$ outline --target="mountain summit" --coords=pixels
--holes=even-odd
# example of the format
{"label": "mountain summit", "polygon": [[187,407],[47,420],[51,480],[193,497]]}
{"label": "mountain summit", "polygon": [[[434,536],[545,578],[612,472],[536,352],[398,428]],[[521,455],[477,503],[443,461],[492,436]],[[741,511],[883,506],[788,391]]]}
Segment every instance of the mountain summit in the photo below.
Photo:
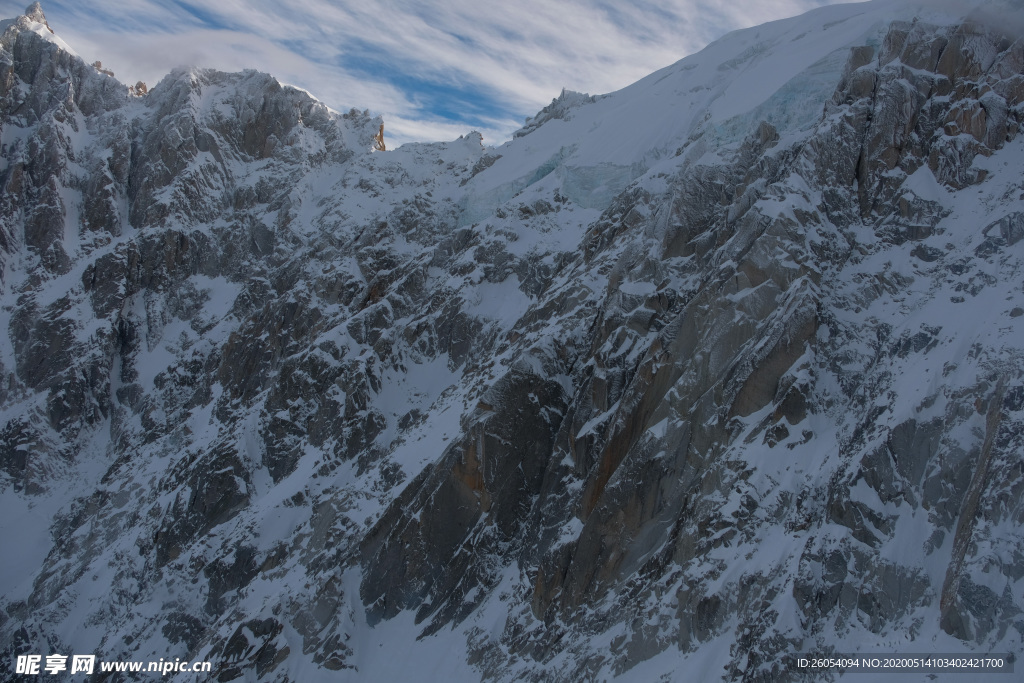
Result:
{"label": "mountain summit", "polygon": [[[381,152],[382,121],[356,108],[342,114],[260,72],[173,71],[144,96],[84,63],[47,30],[38,4],[4,27],[0,50],[0,403],[0,625],[0,648],[12,666],[53,655],[95,655],[99,663],[210,662],[205,681],[649,680],[801,681],[839,676],[800,662],[810,654],[983,655],[1015,660],[1024,634],[1024,182],[1024,44],[1008,4],[874,3],[837,5],[733,34],[619,92],[593,97],[565,91],[502,147],[484,148],[479,134]],[[942,679],[958,675],[933,663],[917,672]]]}
{"label": "mountain summit", "polygon": [[45,25],[49,28],[40,3],[38,2],[34,2],[26,8],[24,15],[27,19],[37,23],[41,23]]}

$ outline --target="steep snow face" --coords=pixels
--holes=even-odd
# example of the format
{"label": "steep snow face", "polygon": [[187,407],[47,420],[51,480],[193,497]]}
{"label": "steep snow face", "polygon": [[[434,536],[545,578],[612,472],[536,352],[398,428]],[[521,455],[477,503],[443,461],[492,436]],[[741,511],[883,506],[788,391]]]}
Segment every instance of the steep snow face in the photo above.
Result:
{"label": "steep snow face", "polygon": [[374,152],[380,121],[354,109],[342,115],[264,74],[177,70],[141,98],[54,43],[37,6],[6,26],[0,44],[0,276],[0,534],[20,555],[0,558],[0,641],[5,654],[96,653],[102,660],[211,660],[216,680],[354,680],[442,678],[457,680],[803,680],[794,652],[1020,652],[1023,631],[1024,257],[1024,40],[932,4],[867,3],[823,8],[802,17],[736,33],[620,92],[596,98],[566,91],[503,147],[485,149],[479,135]]}
{"label": "steep snow face", "polygon": [[812,128],[820,118],[823,102],[833,93],[852,45],[879,45],[891,21],[900,18],[946,23],[957,16],[936,3],[869,2],[823,7],[802,16],[735,32],[696,53],[617,92],[598,98],[581,97],[576,93],[564,93],[537,117],[547,125],[529,121],[512,142],[495,151],[501,156],[490,173],[470,184],[470,201],[504,200],[551,173],[564,194],[577,203],[603,209],[632,180],[649,171],[669,172],[676,167],[675,157],[684,152],[693,158],[744,138],[761,120],[769,123],[783,136]]}

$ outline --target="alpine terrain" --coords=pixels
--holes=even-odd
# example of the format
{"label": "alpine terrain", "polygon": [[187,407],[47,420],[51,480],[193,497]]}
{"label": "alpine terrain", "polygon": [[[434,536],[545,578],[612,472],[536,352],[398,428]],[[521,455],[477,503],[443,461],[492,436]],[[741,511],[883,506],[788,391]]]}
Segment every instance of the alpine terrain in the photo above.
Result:
{"label": "alpine terrain", "polygon": [[[565,90],[501,147],[484,147],[480,135],[383,151],[382,121],[357,108],[342,114],[263,73],[178,69],[147,91],[84,61],[51,31],[38,3],[0,28],[0,677],[20,681],[18,657],[85,654],[107,662],[210,661],[210,673],[71,672],[71,662],[45,680],[386,681],[834,681],[840,672],[798,665],[806,653],[991,654],[1017,659],[1024,639],[1024,72],[1024,4],[994,1],[958,5],[879,0],[821,8],[797,18],[739,31],[617,93],[596,97]],[[957,673],[901,673],[899,681],[962,680]],[[1008,682],[1014,675],[981,672],[970,679]],[[856,680],[893,680],[885,671]]]}

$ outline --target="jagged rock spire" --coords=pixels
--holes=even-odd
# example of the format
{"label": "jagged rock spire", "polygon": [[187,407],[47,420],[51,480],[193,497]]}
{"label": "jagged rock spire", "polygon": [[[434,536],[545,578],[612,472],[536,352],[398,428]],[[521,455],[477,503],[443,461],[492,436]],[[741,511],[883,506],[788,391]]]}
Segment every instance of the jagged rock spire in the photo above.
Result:
{"label": "jagged rock spire", "polygon": [[30,20],[33,21],[44,24],[51,33],[53,33],[52,29],[48,24],[40,2],[34,2],[26,8],[24,16]]}
{"label": "jagged rock spire", "polygon": [[41,6],[40,2],[34,2],[25,9],[25,16],[34,21],[42,23],[46,23],[46,19]]}

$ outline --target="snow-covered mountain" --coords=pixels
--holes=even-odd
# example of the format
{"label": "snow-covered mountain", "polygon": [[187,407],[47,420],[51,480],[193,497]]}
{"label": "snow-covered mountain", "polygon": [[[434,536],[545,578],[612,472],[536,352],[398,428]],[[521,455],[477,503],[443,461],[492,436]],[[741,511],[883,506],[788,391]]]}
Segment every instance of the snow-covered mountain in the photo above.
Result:
{"label": "snow-covered mountain", "polygon": [[617,93],[595,97],[565,91],[503,146],[485,149],[479,135],[376,152],[380,120],[356,109],[341,114],[264,74],[179,70],[145,93],[84,62],[51,32],[38,3],[0,29],[0,380],[0,668],[27,654],[94,654],[104,661],[210,660],[217,681],[520,680],[823,680],[795,663],[795,653],[1020,653],[1024,631],[1024,142],[1024,42],[1020,2],[965,5],[882,1],[836,6],[733,34]]}

